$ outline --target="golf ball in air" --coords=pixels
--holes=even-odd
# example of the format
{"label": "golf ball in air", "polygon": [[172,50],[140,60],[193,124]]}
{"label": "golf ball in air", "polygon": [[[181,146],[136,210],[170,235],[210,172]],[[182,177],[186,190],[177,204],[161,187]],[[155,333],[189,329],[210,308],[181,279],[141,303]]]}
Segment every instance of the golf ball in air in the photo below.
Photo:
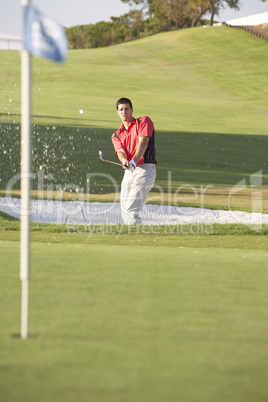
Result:
{"label": "golf ball in air", "polygon": [[80,109],[79,113],[82,114],[84,113],[84,110],[82,109]]}

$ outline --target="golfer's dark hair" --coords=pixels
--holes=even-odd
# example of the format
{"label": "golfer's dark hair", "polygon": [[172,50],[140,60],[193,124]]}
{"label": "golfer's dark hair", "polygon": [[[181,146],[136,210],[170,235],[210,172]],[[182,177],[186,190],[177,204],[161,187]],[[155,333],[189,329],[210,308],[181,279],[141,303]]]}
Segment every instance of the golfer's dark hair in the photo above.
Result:
{"label": "golfer's dark hair", "polygon": [[133,106],[132,108],[132,103],[130,99],[126,98],[122,97],[124,98],[120,98],[117,102],[116,104],[116,108],[118,111],[118,106],[121,104],[129,104],[129,105],[132,110]]}

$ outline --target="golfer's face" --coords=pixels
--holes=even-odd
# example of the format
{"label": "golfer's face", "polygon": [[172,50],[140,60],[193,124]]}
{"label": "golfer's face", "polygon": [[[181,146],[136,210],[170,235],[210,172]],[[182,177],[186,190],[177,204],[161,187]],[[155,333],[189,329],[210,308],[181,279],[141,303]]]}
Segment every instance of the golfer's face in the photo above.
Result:
{"label": "golfer's face", "polygon": [[130,108],[129,104],[119,104],[118,106],[117,113],[120,118],[122,121],[123,122],[129,122],[129,124],[132,120],[132,114],[133,110],[134,109]]}

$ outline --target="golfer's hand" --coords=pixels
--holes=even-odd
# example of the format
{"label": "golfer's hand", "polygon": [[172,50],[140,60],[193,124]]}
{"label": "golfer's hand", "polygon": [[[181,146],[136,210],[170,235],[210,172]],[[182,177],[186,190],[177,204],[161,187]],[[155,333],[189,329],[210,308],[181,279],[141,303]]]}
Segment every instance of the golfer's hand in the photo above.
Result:
{"label": "golfer's hand", "polygon": [[134,160],[131,160],[129,163],[129,169],[132,173],[136,168],[136,164]]}
{"label": "golfer's hand", "polygon": [[123,169],[128,170],[129,168],[129,163],[127,159],[123,158],[121,161]]}

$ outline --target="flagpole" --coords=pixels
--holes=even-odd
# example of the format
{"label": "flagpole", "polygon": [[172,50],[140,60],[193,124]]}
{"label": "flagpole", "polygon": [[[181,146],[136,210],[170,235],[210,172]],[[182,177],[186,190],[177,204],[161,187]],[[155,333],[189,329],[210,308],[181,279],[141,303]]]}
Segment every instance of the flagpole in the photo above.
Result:
{"label": "flagpole", "polygon": [[[29,290],[30,268],[30,253],[31,233],[30,210],[30,198],[31,184],[30,180],[31,176],[31,54],[26,50],[22,50],[21,55],[21,238],[20,261],[20,278],[22,283],[21,304],[21,339],[28,339],[29,303]],[[30,5],[31,0],[21,0],[22,7]]]}

